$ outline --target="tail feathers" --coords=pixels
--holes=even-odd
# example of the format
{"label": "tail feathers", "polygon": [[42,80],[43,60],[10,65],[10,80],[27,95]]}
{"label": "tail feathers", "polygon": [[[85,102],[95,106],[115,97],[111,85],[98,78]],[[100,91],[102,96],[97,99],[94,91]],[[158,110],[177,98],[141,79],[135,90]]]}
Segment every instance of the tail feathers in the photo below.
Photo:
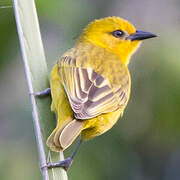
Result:
{"label": "tail feathers", "polygon": [[55,142],[54,141],[54,137],[56,133],[57,129],[54,129],[54,130],[48,138],[46,142],[47,146],[53,151],[57,151],[56,152],[62,151],[62,148],[60,146],[56,146]]}
{"label": "tail feathers", "polygon": [[83,123],[82,121],[74,120],[70,122],[63,128],[61,128],[57,127],[52,133],[47,140],[47,144],[50,148],[51,150],[56,151],[60,151],[64,150],[69,147],[78,136],[81,132],[83,128]]}
{"label": "tail feathers", "polygon": [[83,123],[82,121],[73,120],[73,121],[66,126],[63,130],[59,137],[59,141],[62,148],[65,149],[69,147],[78,136],[80,133],[82,129]]}

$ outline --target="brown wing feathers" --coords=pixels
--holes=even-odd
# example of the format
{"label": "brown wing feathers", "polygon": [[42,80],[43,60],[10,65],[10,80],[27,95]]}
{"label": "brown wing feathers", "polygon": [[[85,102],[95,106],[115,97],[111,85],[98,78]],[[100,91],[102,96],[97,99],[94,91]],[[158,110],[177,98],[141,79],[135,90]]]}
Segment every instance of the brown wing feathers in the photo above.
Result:
{"label": "brown wing feathers", "polygon": [[[118,101],[112,90],[109,86],[108,81],[98,74],[91,69],[89,67],[88,69],[76,67],[62,67],[60,71],[65,72],[67,72],[62,74],[66,77],[63,77],[63,83],[67,94],[70,101],[71,106],[74,112],[77,119],[89,119],[98,115],[102,113],[104,113],[116,110],[118,105]],[[70,87],[70,80],[68,79],[72,79],[72,84]]]}

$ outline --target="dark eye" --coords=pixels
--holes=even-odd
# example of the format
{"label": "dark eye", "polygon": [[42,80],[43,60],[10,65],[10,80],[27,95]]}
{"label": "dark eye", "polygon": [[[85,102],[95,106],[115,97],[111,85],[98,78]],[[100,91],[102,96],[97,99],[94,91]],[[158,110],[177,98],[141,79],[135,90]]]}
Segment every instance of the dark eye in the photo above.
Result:
{"label": "dark eye", "polygon": [[123,36],[124,34],[124,32],[120,30],[116,30],[112,32],[112,35],[116,37],[117,38],[119,38]]}

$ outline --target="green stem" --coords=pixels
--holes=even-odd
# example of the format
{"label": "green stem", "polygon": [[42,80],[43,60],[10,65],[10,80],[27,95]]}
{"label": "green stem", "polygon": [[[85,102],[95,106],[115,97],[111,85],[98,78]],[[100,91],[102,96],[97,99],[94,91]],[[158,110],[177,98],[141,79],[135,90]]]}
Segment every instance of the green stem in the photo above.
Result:
{"label": "green stem", "polygon": [[[40,161],[40,166],[45,166],[47,158],[49,152],[50,154],[50,159],[53,161],[64,160],[63,152],[58,153],[50,152],[46,144],[46,140],[50,133],[54,129],[56,122],[55,117],[50,111],[50,105],[51,101],[50,97],[39,98],[35,98],[33,94],[34,92],[38,92],[43,90],[49,87],[48,74],[46,62],[41,37],[37,15],[34,0],[13,0],[15,16],[21,48],[24,65],[24,68],[26,76],[32,106],[33,120],[36,138]],[[42,168],[41,170],[44,180],[52,179],[55,180],[67,180],[67,176],[66,172],[62,169],[52,169]]]}

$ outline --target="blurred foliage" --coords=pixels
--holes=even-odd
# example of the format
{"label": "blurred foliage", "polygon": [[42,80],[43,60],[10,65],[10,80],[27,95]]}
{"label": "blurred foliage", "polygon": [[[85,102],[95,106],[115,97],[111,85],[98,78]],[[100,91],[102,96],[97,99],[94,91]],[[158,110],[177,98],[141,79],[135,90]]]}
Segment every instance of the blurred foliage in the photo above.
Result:
{"label": "blurred foliage", "polygon": [[[107,180],[111,179],[116,180],[122,179],[133,180],[175,180],[180,178],[180,155],[180,117],[180,67],[179,34],[180,26],[179,22],[180,14],[180,3],[176,0],[167,0],[165,4],[163,0],[140,1],[96,0],[59,0],[49,1],[37,0],[36,2],[44,45],[50,71],[53,65],[64,51],[73,46],[77,37],[85,26],[93,19],[113,15],[124,17],[134,23],[139,29],[151,31],[159,35],[158,38],[150,40],[144,42],[139,50],[131,59],[130,68],[132,79],[132,89],[131,98],[123,117],[109,132],[82,145],[69,172],[69,179],[102,180]],[[0,8],[0,100],[0,179],[41,179],[34,135],[33,132],[31,112],[21,58],[16,26],[12,8]],[[0,6],[5,6],[12,5],[11,1],[0,0]],[[64,153],[67,156],[72,152],[73,146]]]}
{"label": "blurred foliage", "polygon": [[[14,16],[13,9],[9,7],[10,6],[13,4],[8,1],[3,0],[5,1],[0,1],[0,31],[1,36],[0,37],[0,48],[1,52],[0,59],[0,68],[2,68],[4,64],[8,63],[7,62],[5,63],[7,56],[7,49],[13,49],[14,44],[15,45],[17,46],[18,44],[17,40],[18,40],[16,36],[16,25],[14,20]],[[4,8],[7,7],[7,6],[10,8]],[[13,40],[16,39],[16,42]],[[1,7],[2,7],[3,7],[2,10]]]}

